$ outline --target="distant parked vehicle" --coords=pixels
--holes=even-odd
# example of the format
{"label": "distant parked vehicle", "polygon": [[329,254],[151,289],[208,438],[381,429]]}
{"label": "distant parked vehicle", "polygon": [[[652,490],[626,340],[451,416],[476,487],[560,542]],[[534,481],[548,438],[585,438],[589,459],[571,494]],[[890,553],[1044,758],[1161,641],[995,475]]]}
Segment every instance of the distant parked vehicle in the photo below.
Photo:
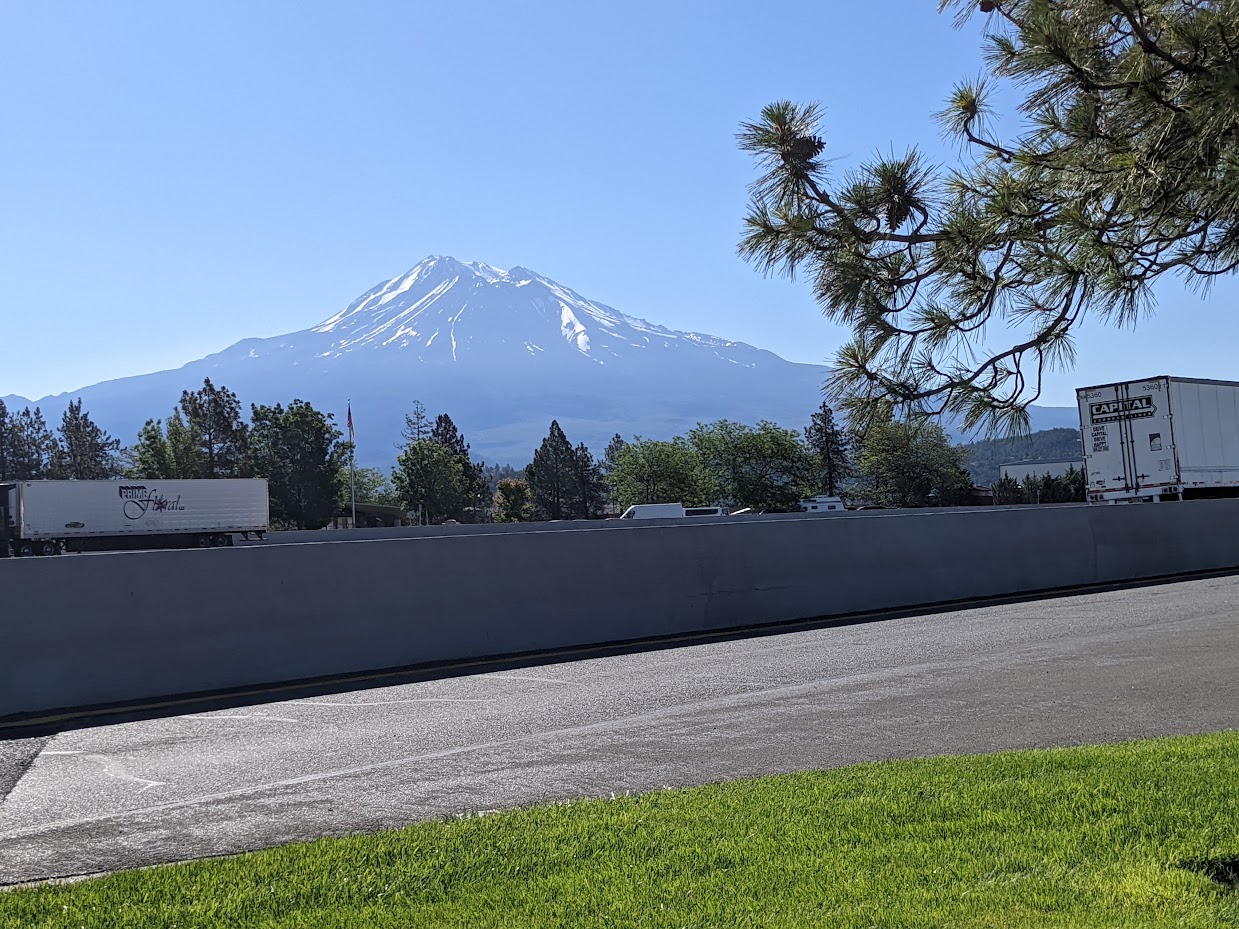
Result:
{"label": "distant parked vehicle", "polygon": [[0,484],[0,557],[49,556],[69,552],[232,546],[234,533],[262,538],[268,529],[269,513],[268,485],[266,479],[238,479],[234,480],[28,481]]}
{"label": "distant parked vehicle", "polygon": [[1156,502],[1188,499],[1239,496],[1239,382],[1161,376],[1148,379],[1084,388],[1077,391],[1089,503]]}
{"label": "distant parked vehicle", "polygon": [[841,498],[834,496],[816,496],[800,500],[800,511],[814,513],[845,512],[846,508]]}
{"label": "distant parked vehicle", "polygon": [[729,514],[725,507],[686,507],[679,503],[664,503],[660,504],[639,504],[631,506],[621,515],[619,519],[651,519],[711,516],[725,516]]}

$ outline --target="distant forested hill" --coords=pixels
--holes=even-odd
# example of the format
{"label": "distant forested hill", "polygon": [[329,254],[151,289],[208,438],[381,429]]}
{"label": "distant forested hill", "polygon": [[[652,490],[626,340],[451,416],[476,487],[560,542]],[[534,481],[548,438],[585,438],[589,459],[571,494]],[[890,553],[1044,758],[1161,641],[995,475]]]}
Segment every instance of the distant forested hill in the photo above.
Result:
{"label": "distant forested hill", "polygon": [[963,446],[969,451],[967,466],[975,481],[987,487],[1000,479],[1000,464],[1023,460],[1057,460],[1082,459],[1082,449],[1078,429],[1058,428],[1035,432],[1021,438],[983,440]]}

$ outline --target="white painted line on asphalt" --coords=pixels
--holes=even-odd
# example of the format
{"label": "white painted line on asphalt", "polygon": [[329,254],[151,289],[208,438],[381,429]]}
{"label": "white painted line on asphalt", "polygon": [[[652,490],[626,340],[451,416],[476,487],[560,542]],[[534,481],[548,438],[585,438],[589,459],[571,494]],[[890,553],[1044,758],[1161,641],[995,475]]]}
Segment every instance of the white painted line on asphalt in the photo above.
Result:
{"label": "white painted line on asphalt", "polygon": [[98,761],[103,765],[103,773],[107,776],[120,780],[144,785],[137,792],[141,793],[153,787],[165,786],[165,782],[161,782],[132,775],[123,770],[118,763],[104,755],[90,755],[90,759]]}
{"label": "white painted line on asphalt", "polygon": [[79,755],[84,753],[82,751],[70,750],[55,750],[53,751],[45,751],[41,752],[39,757],[57,755]]}
{"label": "white painted line on asphalt", "polygon": [[296,719],[271,715],[267,714],[258,713],[256,714],[232,715],[221,715],[199,714],[189,715],[183,718],[189,719],[210,720],[251,720],[255,719],[259,720],[292,723],[301,723],[302,721]]}
{"label": "white painted line on asphalt", "polygon": [[585,685],[579,682],[535,676],[515,675],[511,675],[499,673],[488,675],[491,680],[506,680],[558,684],[577,687]]}
{"label": "white painted line on asphalt", "polygon": [[414,698],[407,699],[384,701],[356,702],[299,701],[290,701],[290,705],[295,705],[350,708],[355,707],[367,707],[422,703],[489,703],[494,701],[488,698]]}

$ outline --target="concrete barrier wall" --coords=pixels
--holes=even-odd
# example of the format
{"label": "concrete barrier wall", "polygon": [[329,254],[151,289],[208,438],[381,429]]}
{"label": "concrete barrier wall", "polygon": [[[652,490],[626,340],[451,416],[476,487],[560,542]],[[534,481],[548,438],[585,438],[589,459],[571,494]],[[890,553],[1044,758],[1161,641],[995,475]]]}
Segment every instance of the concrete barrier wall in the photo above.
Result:
{"label": "concrete barrier wall", "polygon": [[0,717],[426,663],[519,653],[1194,572],[1239,567],[1239,500],[1122,507],[1014,507],[770,519],[597,525],[593,528],[454,533],[401,538],[0,561]]}

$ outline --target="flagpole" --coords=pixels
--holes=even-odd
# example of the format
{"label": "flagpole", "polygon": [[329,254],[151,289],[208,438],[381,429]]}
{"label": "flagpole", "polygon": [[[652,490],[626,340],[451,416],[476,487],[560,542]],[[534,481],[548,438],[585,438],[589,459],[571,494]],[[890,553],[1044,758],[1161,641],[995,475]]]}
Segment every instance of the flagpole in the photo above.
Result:
{"label": "flagpole", "polygon": [[351,453],[350,468],[350,490],[352,514],[352,528],[357,529],[357,521],[355,491],[355,443],[353,433],[353,426],[351,414],[351,398],[348,401],[348,424],[350,436]]}

